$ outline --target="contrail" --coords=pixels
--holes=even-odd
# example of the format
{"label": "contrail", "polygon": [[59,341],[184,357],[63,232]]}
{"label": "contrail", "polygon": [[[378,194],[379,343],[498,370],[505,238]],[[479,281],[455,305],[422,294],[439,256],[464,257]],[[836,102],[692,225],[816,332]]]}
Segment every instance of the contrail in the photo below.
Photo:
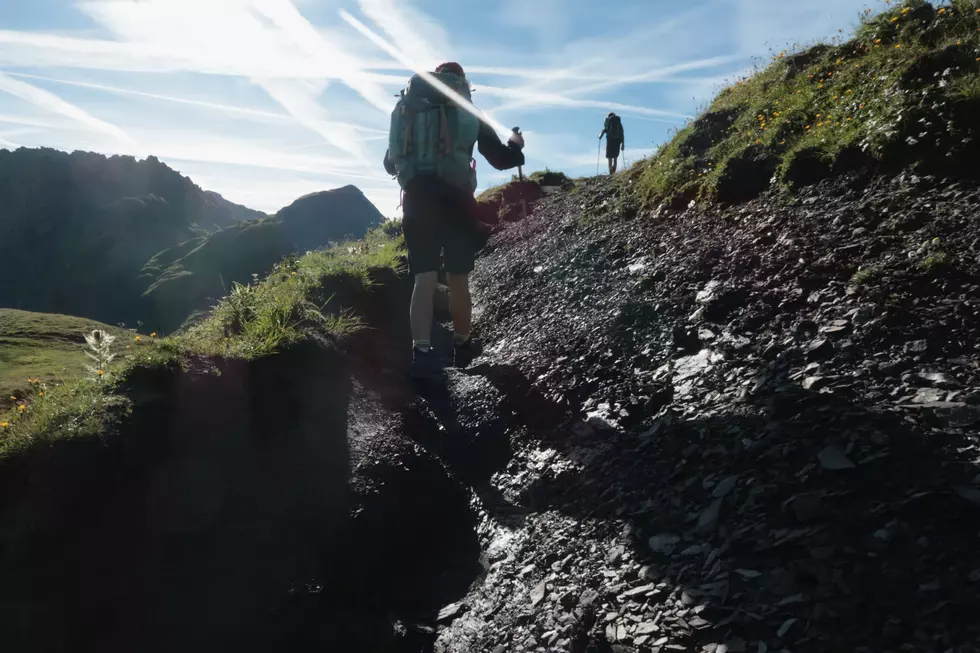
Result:
{"label": "contrail", "polygon": [[502,139],[508,138],[511,131],[500,123],[478,109],[468,100],[418,65],[393,45],[389,43],[345,10],[341,9],[338,12],[341,18],[382,49],[409,69],[414,71],[429,83],[448,97],[461,107],[495,130]]}

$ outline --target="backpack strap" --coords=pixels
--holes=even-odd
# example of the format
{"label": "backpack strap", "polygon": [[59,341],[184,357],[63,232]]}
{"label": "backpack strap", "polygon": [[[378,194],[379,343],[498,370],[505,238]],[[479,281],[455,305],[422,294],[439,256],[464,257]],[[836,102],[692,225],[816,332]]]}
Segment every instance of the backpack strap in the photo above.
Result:
{"label": "backpack strap", "polygon": [[442,104],[439,108],[440,114],[439,136],[440,148],[440,154],[444,155],[448,155],[452,152],[453,146],[452,137],[449,130],[449,122],[447,114],[446,105]]}
{"label": "backpack strap", "polygon": [[414,131],[415,113],[414,111],[410,111],[406,108],[402,106],[402,111],[406,118],[403,139],[402,156],[407,156],[411,148],[412,136]]}

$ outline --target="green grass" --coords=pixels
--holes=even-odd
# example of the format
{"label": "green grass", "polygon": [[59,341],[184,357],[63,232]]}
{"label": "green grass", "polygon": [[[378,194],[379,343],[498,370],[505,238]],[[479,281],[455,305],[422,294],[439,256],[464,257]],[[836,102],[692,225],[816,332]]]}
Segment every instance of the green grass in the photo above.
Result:
{"label": "green grass", "polygon": [[120,341],[133,337],[132,331],[116,328],[91,320],[71,316],[6,309],[0,309],[0,389],[0,409],[10,406],[10,396],[19,396],[31,388],[28,379],[38,379],[49,385],[68,379],[76,378],[83,374],[88,361],[83,348],[83,335],[95,329],[103,329],[118,336]]}
{"label": "green grass", "polygon": [[943,250],[937,250],[930,253],[920,260],[917,265],[920,270],[926,273],[933,273],[945,266],[948,262],[948,255]]}
{"label": "green grass", "polygon": [[[132,368],[173,363],[179,354],[173,346],[150,337],[77,317],[0,309],[0,330],[4,335],[0,340],[0,390],[0,460],[38,444],[55,439],[97,435],[103,432],[117,409],[124,409],[128,403],[112,391],[115,386]],[[85,353],[84,334],[100,328],[116,336],[112,349],[116,357],[105,369],[106,374],[99,378],[85,368],[91,362]]]}
{"label": "green grass", "polygon": [[873,282],[881,278],[884,273],[884,267],[880,265],[871,265],[860,269],[852,275],[850,280],[853,285],[865,285]]}
{"label": "green grass", "polygon": [[[371,271],[382,267],[399,271],[403,263],[403,241],[396,225],[388,224],[370,232],[365,239],[298,257],[286,258],[266,279],[237,287],[202,322],[182,333],[160,339],[74,317],[0,309],[0,388],[5,388],[0,407],[0,461],[40,444],[57,439],[103,435],[114,421],[131,409],[128,401],[116,388],[133,370],[178,365],[190,355],[223,356],[249,359],[275,353],[280,347],[317,335],[342,336],[360,328],[358,317],[332,307],[328,293],[340,284],[357,292],[367,290],[373,284]],[[116,357],[101,380],[87,371],[83,334],[99,327],[118,336],[112,347]]]}
{"label": "green grass", "polygon": [[250,359],[273,353],[282,347],[309,337],[314,333],[343,336],[360,328],[358,317],[333,305],[328,289],[340,285],[366,290],[372,283],[370,271],[379,268],[400,269],[402,265],[402,239],[389,236],[396,230],[393,226],[382,226],[368,234],[364,240],[344,244],[298,257],[290,257],[280,263],[265,280],[248,284],[236,284],[206,319],[179,335],[177,339],[182,345],[197,353]]}
{"label": "green grass", "polygon": [[[646,200],[670,198],[678,194],[714,198],[730,165],[737,165],[746,158],[768,159],[775,167],[778,180],[789,186],[801,169],[800,163],[834,164],[842,152],[860,152],[880,160],[923,157],[957,149],[965,136],[978,137],[975,117],[980,88],[980,0],[963,0],[935,9],[920,0],[914,0],[877,14],[864,15],[853,39],[845,43],[815,46],[800,52],[775,52],[769,65],[723,89],[699,118],[678,131],[660,150],[628,173]],[[797,156],[806,152],[809,162]]]}

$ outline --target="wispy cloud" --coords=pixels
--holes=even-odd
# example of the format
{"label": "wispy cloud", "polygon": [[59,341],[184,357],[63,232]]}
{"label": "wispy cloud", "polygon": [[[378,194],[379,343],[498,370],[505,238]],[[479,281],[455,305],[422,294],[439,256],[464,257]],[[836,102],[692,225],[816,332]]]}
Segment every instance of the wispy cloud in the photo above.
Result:
{"label": "wispy cloud", "polygon": [[363,97],[371,105],[384,112],[390,111],[390,94],[379,84],[370,81],[364,76],[362,68],[357,59],[326,41],[322,36],[296,8],[290,0],[252,0],[253,7],[260,12],[281,30],[281,35],[293,42],[299,47],[304,55],[312,58],[318,68],[330,70],[340,80]]}
{"label": "wispy cloud", "polygon": [[668,110],[619,103],[606,100],[594,100],[578,99],[553,93],[541,93],[522,90],[491,86],[479,86],[480,93],[488,96],[517,99],[513,102],[495,107],[498,112],[519,108],[573,107],[590,108],[606,108],[667,119],[674,122],[692,117],[686,114]]}
{"label": "wispy cloud", "polygon": [[111,136],[124,143],[134,144],[133,139],[118,127],[96,117],[79,107],[65,101],[56,95],[50,92],[9,76],[0,71],[0,91],[6,92],[30,103],[37,107],[60,115],[76,122],[90,129],[102,132]]}
{"label": "wispy cloud", "polygon": [[452,58],[449,40],[443,27],[432,18],[413,8],[404,1],[386,0],[358,0],[361,11],[388,35],[396,47],[410,59],[426,69],[432,69],[440,63]]}

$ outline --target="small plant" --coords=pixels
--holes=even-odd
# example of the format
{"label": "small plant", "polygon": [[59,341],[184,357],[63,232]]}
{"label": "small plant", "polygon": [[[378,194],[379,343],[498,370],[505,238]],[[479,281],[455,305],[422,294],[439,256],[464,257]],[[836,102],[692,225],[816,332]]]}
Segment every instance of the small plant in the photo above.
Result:
{"label": "small plant", "polygon": [[246,325],[255,319],[256,311],[256,287],[250,284],[245,285],[235,282],[226,300],[227,313],[225,327],[229,334],[234,335],[241,334]]}
{"label": "small plant", "polygon": [[919,261],[918,266],[919,269],[926,273],[933,273],[942,267],[947,264],[948,256],[944,251],[938,250],[928,255]]}
{"label": "small plant", "polygon": [[95,329],[90,333],[85,335],[85,341],[88,348],[86,352],[87,356],[94,361],[94,365],[87,365],[86,367],[93,375],[96,380],[101,383],[104,382],[108,367],[115,357],[111,351],[111,347],[116,337],[100,329]]}
{"label": "small plant", "polygon": [[853,285],[864,285],[872,282],[882,277],[884,272],[883,266],[874,264],[860,269],[852,275],[850,280]]}

